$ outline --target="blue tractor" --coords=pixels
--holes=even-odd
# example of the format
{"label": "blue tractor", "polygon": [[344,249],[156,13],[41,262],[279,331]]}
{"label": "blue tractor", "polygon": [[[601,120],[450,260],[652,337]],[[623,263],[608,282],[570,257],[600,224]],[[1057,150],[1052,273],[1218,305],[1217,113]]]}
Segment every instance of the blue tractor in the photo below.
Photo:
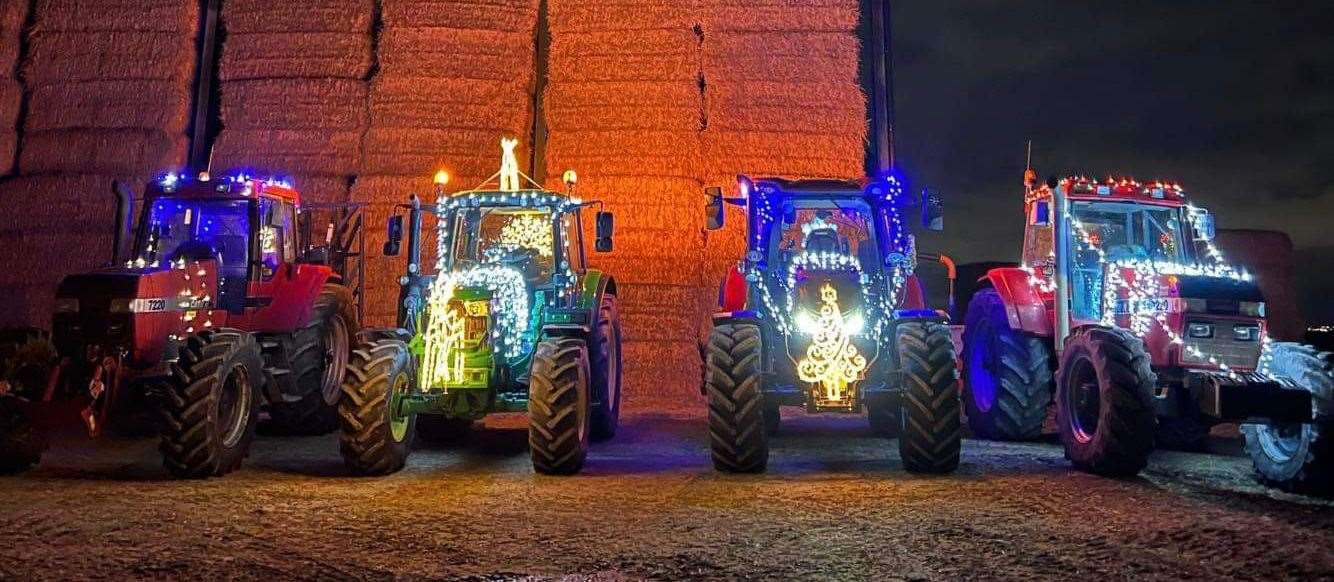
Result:
{"label": "blue tractor", "polygon": [[[747,253],[722,281],[705,356],[703,391],[708,399],[711,451],[716,470],[731,472],[762,472],[767,466],[769,436],[778,430],[781,406],[800,406],[811,412],[860,413],[864,408],[876,433],[897,437],[904,467],[913,472],[946,473],[957,469],[961,442],[960,404],[955,347],[945,314],[925,308],[914,272],[918,255],[903,216],[913,203],[893,176],[864,181],[755,179],[742,176],[734,197],[726,197],[720,188],[707,188],[709,229],[723,228],[725,203],[747,208]],[[923,222],[936,231],[941,227],[941,205],[938,198],[924,196],[921,203]]]}

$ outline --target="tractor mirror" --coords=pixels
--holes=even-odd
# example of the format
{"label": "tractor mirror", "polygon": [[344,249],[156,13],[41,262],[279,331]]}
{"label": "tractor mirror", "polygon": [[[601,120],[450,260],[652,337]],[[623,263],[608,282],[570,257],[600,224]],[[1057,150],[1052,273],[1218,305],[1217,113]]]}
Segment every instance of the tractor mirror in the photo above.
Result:
{"label": "tractor mirror", "polygon": [[1198,209],[1194,215],[1192,220],[1194,227],[1196,241],[1213,241],[1216,236],[1216,226],[1215,217],[1205,209]]}
{"label": "tractor mirror", "polygon": [[403,234],[403,219],[402,215],[395,215],[389,218],[387,238],[383,248],[383,254],[386,256],[397,256],[400,252]]}
{"label": "tractor mirror", "polygon": [[613,249],[614,217],[611,212],[601,211],[596,214],[595,227],[596,232],[595,247],[595,251],[601,253],[611,252]]}
{"label": "tractor mirror", "polygon": [[708,198],[706,205],[706,225],[708,230],[718,230],[723,227],[725,220],[724,202],[721,187],[706,187],[705,194]]}
{"label": "tractor mirror", "polygon": [[924,190],[922,194],[922,221],[923,227],[932,232],[939,232],[944,230],[944,205],[943,200],[938,194],[933,194],[928,190]]}
{"label": "tractor mirror", "polygon": [[1035,202],[1033,221],[1033,225],[1038,226],[1050,226],[1051,222],[1050,211],[1050,202],[1045,200]]}

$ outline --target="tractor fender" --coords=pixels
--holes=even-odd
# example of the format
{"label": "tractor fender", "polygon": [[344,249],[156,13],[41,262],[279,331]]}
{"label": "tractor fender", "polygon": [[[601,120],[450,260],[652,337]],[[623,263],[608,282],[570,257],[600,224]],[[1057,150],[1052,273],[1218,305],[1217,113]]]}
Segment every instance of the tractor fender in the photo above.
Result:
{"label": "tractor fender", "polygon": [[995,289],[1000,296],[1004,304],[1009,325],[1013,329],[1041,336],[1051,336],[1053,332],[1053,322],[1046,304],[1040,292],[1032,283],[1032,275],[1026,270],[1016,267],[1003,267],[990,270],[978,283],[981,288],[989,287]]}
{"label": "tractor fender", "polygon": [[280,266],[271,279],[251,284],[250,296],[264,300],[254,309],[247,309],[244,315],[230,317],[228,325],[253,332],[264,333],[291,333],[309,320],[315,301],[332,275],[331,268],[323,265],[305,264],[286,264]]}
{"label": "tractor fender", "polygon": [[570,322],[547,322],[542,325],[541,337],[582,337],[590,333],[595,324],[602,297],[608,294],[615,296],[619,294],[614,277],[595,269],[589,269],[581,278],[579,282],[580,292],[573,307],[552,310],[552,314],[560,313],[577,314]]}
{"label": "tractor fender", "polygon": [[728,272],[720,283],[718,303],[720,312],[739,312],[745,310],[747,306],[748,285],[744,276],[736,264],[729,267]]}

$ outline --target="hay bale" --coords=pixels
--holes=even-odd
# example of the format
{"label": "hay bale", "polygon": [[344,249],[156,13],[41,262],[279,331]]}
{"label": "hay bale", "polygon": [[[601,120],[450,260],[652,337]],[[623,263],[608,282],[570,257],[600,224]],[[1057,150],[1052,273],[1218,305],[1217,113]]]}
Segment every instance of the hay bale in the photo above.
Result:
{"label": "hay bale", "polygon": [[697,394],[702,380],[701,361],[697,343],[692,341],[636,341],[623,343],[622,356],[625,366],[622,390],[626,398],[679,397],[692,393]]}
{"label": "hay bale", "polygon": [[548,7],[551,30],[562,34],[611,31],[636,33],[642,31],[664,29],[689,30],[697,24],[698,20],[696,12],[690,2],[586,2],[575,0],[548,0]]}
{"label": "hay bale", "polygon": [[548,69],[548,77],[552,82],[585,81],[627,82],[634,81],[682,81],[690,83],[697,82],[700,72],[700,57],[696,54],[631,55],[600,55],[569,58],[553,48]]}
{"label": "hay bale", "polygon": [[435,77],[499,80],[512,80],[518,75],[528,75],[533,65],[533,49],[534,37],[531,31],[506,31],[468,30],[448,28],[386,28],[380,36],[379,53],[380,75],[392,76]]}
{"label": "hay bale", "polygon": [[766,82],[733,83],[725,81],[713,81],[708,84],[705,98],[709,129],[748,131],[774,131],[864,135],[866,131],[866,98],[859,85],[850,81],[843,83],[800,83]]}
{"label": "hay bale", "polygon": [[16,127],[22,104],[23,92],[22,87],[18,81],[11,79],[0,78],[0,131],[10,131]]}
{"label": "hay bale", "polygon": [[858,0],[844,0],[833,2],[813,4],[804,2],[761,5],[750,2],[711,7],[703,13],[700,23],[707,38],[714,34],[726,32],[780,33],[785,32],[855,32],[859,23],[860,9]]}
{"label": "hay bale", "polygon": [[538,9],[538,0],[498,1],[420,0],[381,0],[381,18],[385,26],[390,28],[435,27],[480,30],[488,30],[532,33],[536,25]]}
{"label": "hay bale", "polygon": [[222,22],[228,33],[263,33],[326,32],[370,34],[375,6],[374,0],[302,0],[295,2],[275,2],[271,0],[228,0],[223,3]]}
{"label": "hay bale", "polygon": [[688,314],[694,312],[694,303],[698,294],[697,286],[691,285],[652,285],[633,283],[624,283],[617,278],[621,313],[649,313]]}
{"label": "hay bale", "polygon": [[[619,284],[688,286],[697,284],[697,270],[692,261],[698,261],[702,256],[701,250],[694,245],[687,245],[683,248],[677,248],[675,257],[650,259],[621,253],[619,247],[615,253],[605,254],[592,254],[588,256],[590,266],[615,276]],[[618,247],[622,244],[619,234],[616,238]]]}
{"label": "hay bale", "polygon": [[779,34],[727,33],[710,36],[703,46],[702,57],[706,78],[717,78],[730,82],[753,81],[772,81],[776,79],[801,79],[805,82],[856,82],[859,64],[859,42],[855,35],[846,33],[792,32]]}
{"label": "hay bale", "polygon": [[[612,256],[619,258],[633,257],[654,260],[682,260],[687,257],[698,256],[702,251],[702,236],[698,230],[684,229],[673,227],[664,228],[618,228],[614,236],[616,247]],[[694,273],[694,262],[690,264],[682,264],[673,271]]]}
{"label": "hay bale", "polygon": [[231,129],[333,129],[352,130],[368,126],[366,107],[367,85],[360,80],[323,78],[319,79],[269,79],[226,82],[222,87],[221,114],[224,127]]}
{"label": "hay bale", "polygon": [[51,31],[80,32],[107,31],[184,33],[192,36],[197,34],[199,19],[199,2],[195,0],[35,0],[33,32]]}
{"label": "hay bale", "polygon": [[487,131],[499,131],[513,135],[525,135],[531,122],[531,94],[527,80],[511,81],[410,77],[376,78],[370,87],[370,118],[372,126],[384,128],[455,129]]}
{"label": "hay bale", "polygon": [[23,28],[26,21],[30,3],[26,1],[6,1],[0,3],[0,79],[12,78],[16,70],[18,58],[23,41]]}
{"label": "hay bale", "polygon": [[709,161],[711,173],[715,175],[733,175],[742,174],[793,177],[857,178],[863,176],[864,135],[828,135],[804,133],[766,132],[753,131],[741,132],[708,130],[702,134],[704,156]]}
{"label": "hay bale", "polygon": [[22,67],[25,85],[30,91],[42,85],[113,79],[164,80],[188,83],[192,79],[195,62],[195,37],[190,33],[94,31],[90,32],[39,32],[28,36],[28,51]]}
{"label": "hay bale", "polygon": [[550,84],[546,88],[544,98],[549,107],[613,105],[623,107],[667,107],[701,103],[701,90],[697,82],[655,82],[580,80],[572,79]]}
{"label": "hay bale", "polygon": [[26,131],[93,128],[102,129],[136,128],[141,129],[154,129],[173,134],[183,134],[189,122],[189,109],[192,93],[188,84],[175,81],[151,80],[99,80],[40,86],[32,91],[24,124]]}
{"label": "hay bale", "polygon": [[18,137],[16,132],[10,131],[0,131],[0,176],[5,176],[11,173],[15,166],[17,151],[17,147]]}
{"label": "hay bale", "polygon": [[693,310],[689,313],[674,314],[656,313],[621,313],[624,342],[644,342],[648,341],[693,343],[697,338],[696,328],[698,319]]}
{"label": "hay bale", "polygon": [[[448,169],[454,176],[490,176],[498,167],[499,140],[511,133],[499,130],[457,130],[390,128],[373,128],[366,133],[363,162],[360,173],[368,175],[431,176],[439,169]],[[529,158],[525,145],[521,144],[515,155],[521,160]],[[461,186],[463,182],[456,182],[455,186]]]}
{"label": "hay bale", "polygon": [[628,35],[620,31],[598,31],[553,36],[551,47],[552,56],[559,54],[562,58],[605,57],[648,55],[664,56],[674,55],[698,57],[700,44],[699,37],[690,29],[667,29],[663,30],[644,30]]}
{"label": "hay bale", "polygon": [[349,176],[290,175],[292,176],[285,176],[299,193],[303,204],[319,204],[344,203],[349,201],[350,186],[353,178]]}
{"label": "hay bale", "polygon": [[220,62],[220,78],[224,81],[275,78],[321,78],[364,79],[369,72],[372,60],[370,35],[339,32],[305,32],[265,33],[232,33],[227,36]]}
{"label": "hay bale", "polygon": [[[558,152],[561,156],[576,157],[617,155],[627,158],[637,158],[673,154],[688,158],[697,155],[698,133],[694,131],[634,131],[594,130],[590,131],[570,131],[551,135],[547,146],[549,152]],[[592,167],[586,167],[592,175],[601,174]],[[652,175],[656,173],[646,171],[640,173]]]}
{"label": "hay bale", "polygon": [[645,106],[585,105],[577,106],[553,103],[546,110],[549,126],[552,132],[573,131],[601,131],[605,130],[636,131],[640,130],[686,132],[700,131],[703,125],[702,112],[698,104],[687,102],[681,105],[652,107]]}
{"label": "hay bale", "polygon": [[[702,183],[692,178],[659,177],[646,175],[632,176],[618,176],[587,172],[579,167],[573,167],[579,172],[578,195],[584,199],[608,201],[614,203],[633,203],[658,206],[687,207],[697,208],[702,217],[704,200]],[[554,176],[568,167],[549,167],[548,172]],[[623,224],[618,215],[617,225]]]}
{"label": "hay bale", "polygon": [[283,174],[337,176],[355,175],[360,164],[362,131],[358,130],[349,131],[330,129],[280,129],[274,130],[252,129],[226,129],[218,135],[213,151],[214,167],[251,170],[257,174]]}
{"label": "hay bale", "polygon": [[187,141],[184,136],[154,130],[136,129],[68,129],[24,133],[19,168],[24,174],[67,172],[110,174],[146,175],[183,166],[186,157]]}

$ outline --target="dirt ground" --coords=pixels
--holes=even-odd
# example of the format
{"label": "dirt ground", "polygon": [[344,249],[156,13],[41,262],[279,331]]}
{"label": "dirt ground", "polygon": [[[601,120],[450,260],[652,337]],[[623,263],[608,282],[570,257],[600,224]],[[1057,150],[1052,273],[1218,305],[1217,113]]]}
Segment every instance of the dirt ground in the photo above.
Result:
{"label": "dirt ground", "polygon": [[752,477],[717,474],[708,463],[702,412],[627,412],[620,436],[594,447],[584,474],[570,478],[537,477],[530,468],[521,417],[494,417],[459,446],[418,448],[402,473],[385,478],[350,478],[342,468],[334,438],[261,438],[243,471],[200,483],[167,480],[151,443],[143,441],[70,442],[53,451],[36,471],[0,480],[0,579],[88,578],[387,579],[447,578],[690,579],[1183,579],[1334,579],[1334,503],[1270,491],[1252,482],[1250,465],[1233,440],[1217,439],[1214,454],[1159,453],[1139,479],[1113,480],[1071,471],[1055,443],[1009,444],[966,441],[959,473],[941,478],[904,473],[893,441],[871,437],[862,417],[804,416],[786,417],[766,474]]}

